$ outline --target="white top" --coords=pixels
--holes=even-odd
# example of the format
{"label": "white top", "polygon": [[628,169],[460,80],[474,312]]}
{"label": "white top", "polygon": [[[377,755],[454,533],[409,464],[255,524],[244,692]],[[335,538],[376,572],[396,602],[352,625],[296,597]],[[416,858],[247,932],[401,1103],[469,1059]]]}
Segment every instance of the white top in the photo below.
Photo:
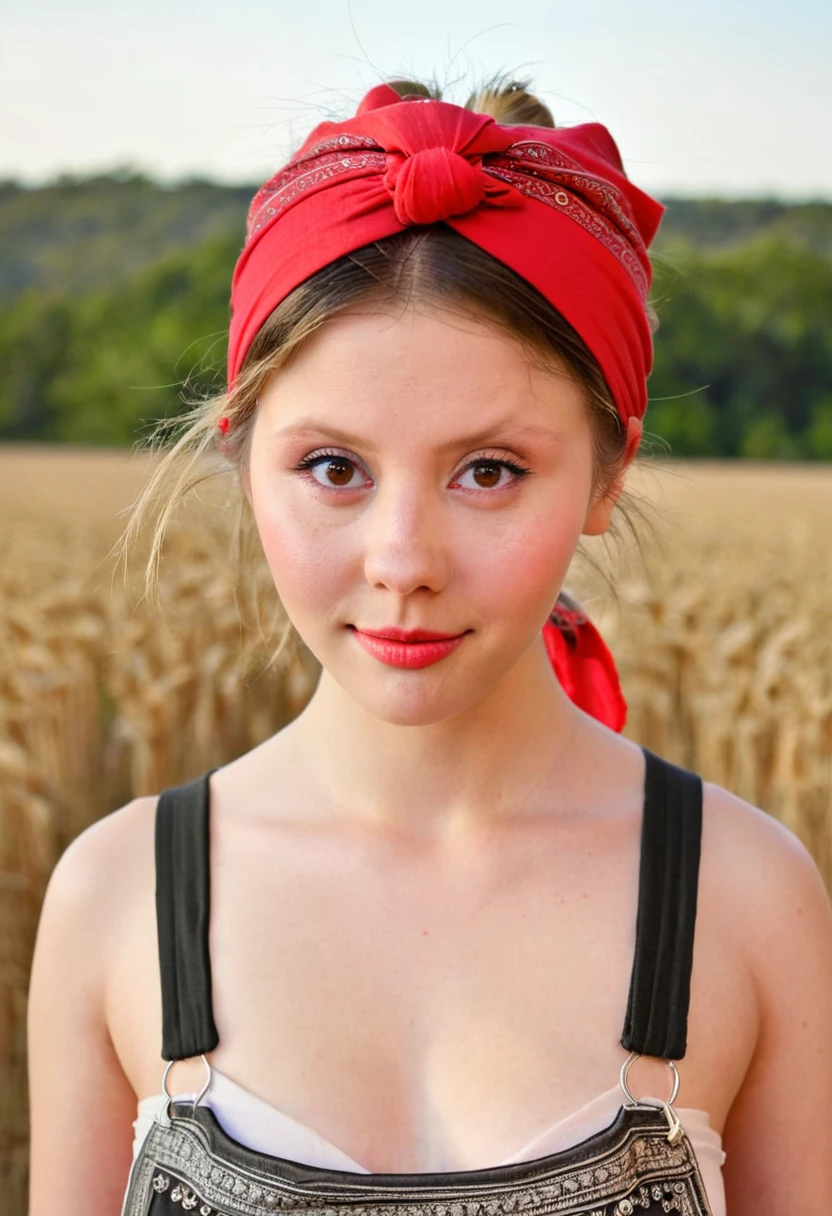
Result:
{"label": "white top", "polygon": [[[212,1067],[211,1085],[200,1104],[211,1108],[224,1131],[237,1142],[258,1152],[321,1168],[360,1173],[372,1173],[311,1128],[275,1108]],[[596,1097],[572,1114],[552,1125],[529,1143],[496,1165],[507,1165],[531,1160],[564,1150],[605,1129],[613,1122],[623,1101],[622,1090],[618,1086]],[[726,1200],[721,1168],[725,1158],[721,1137],[711,1126],[708,1112],[696,1109],[676,1107],[676,1112],[695,1152],[713,1216],[726,1216]],[[167,1097],[161,1093],[140,1100],[134,1128],[133,1160],[155,1119],[166,1124]],[[451,1161],[436,1164],[434,1172],[453,1171],[458,1167]],[[175,1099],[194,1101],[195,1093],[176,1094]],[[639,1098],[640,1102],[662,1104],[661,1099]],[[494,1163],[484,1163],[480,1168],[490,1168]]]}

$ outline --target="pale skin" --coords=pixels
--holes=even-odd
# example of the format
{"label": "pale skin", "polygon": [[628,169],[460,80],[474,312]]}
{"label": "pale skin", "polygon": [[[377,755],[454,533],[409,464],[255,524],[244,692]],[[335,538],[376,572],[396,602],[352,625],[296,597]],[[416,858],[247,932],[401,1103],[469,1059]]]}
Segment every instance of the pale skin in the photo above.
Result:
{"label": "pale skin", "polygon": [[[358,310],[330,322],[263,388],[248,467],[241,475],[281,601],[325,670],[308,706],[291,725],[211,777],[211,959],[219,1046],[209,1057],[217,1070],[321,1134],[372,1171],[429,1171],[450,1155],[457,1170],[497,1163],[617,1082],[634,932],[644,769],[641,749],[575,708],[554,678],[539,635],[581,537],[606,531],[624,478],[605,496],[592,494],[589,421],[573,381],[528,363],[522,349],[482,320],[412,307],[400,316]],[[832,1120],[832,911],[815,865],[795,836],[757,807],[706,781],[699,898],[687,1048],[677,1107],[707,1110],[728,1155],[723,1171],[730,1216],[781,1216],[788,1211],[818,1211],[832,1193],[832,1157],[826,1152]],[[163,1067],[152,857],[155,797],[140,797],[94,824],[69,847],[55,869],[43,908],[31,980],[29,1018],[32,1157],[30,1216],[110,1216],[119,1211],[129,1168],[137,1099],[160,1092]],[[448,659],[416,671],[388,667],[359,647],[348,626],[471,631]],[[668,1072],[660,1060],[641,1059],[629,1076],[637,1094],[667,1096]],[[174,1092],[199,1088],[203,1065],[192,1059],[171,1070]],[[323,448],[351,462],[298,474],[292,466]],[[532,475],[518,479],[494,460],[527,466]],[[638,448],[640,424],[629,429],[628,460]]]}

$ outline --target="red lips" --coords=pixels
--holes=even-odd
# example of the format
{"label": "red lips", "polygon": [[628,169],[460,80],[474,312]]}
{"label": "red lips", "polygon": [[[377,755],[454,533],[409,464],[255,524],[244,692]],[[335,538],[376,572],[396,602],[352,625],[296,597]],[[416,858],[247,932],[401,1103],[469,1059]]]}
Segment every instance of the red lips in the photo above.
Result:
{"label": "red lips", "polygon": [[391,627],[382,635],[352,628],[353,636],[368,654],[389,667],[414,670],[426,668],[446,658],[459,648],[470,630],[458,635],[442,635],[422,630],[407,631]]}
{"label": "red lips", "polygon": [[457,634],[447,634],[424,630],[405,630],[394,627],[389,627],[378,630],[361,629],[360,632],[373,637],[382,638],[400,642],[442,641],[461,636]]}

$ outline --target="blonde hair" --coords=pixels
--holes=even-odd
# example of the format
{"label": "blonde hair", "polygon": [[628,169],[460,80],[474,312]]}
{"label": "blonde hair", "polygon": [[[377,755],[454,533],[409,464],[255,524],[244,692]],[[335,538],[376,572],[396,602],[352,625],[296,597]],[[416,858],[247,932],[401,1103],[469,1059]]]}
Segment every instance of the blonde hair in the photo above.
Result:
{"label": "blonde hair", "polygon": [[[278,304],[253,339],[232,389],[188,404],[192,407],[177,418],[159,420],[150,436],[138,446],[165,452],[131,507],[127,525],[114,549],[125,562],[129,549],[146,523],[152,522],[152,537],[144,574],[144,593],[158,603],[159,567],[165,532],[180,504],[201,484],[221,474],[238,473],[247,464],[258,396],[267,378],[280,368],[325,321],[355,302],[375,298],[427,301],[489,319],[519,340],[532,358],[564,368],[583,389],[591,423],[593,448],[593,493],[605,492],[624,471],[626,432],[596,359],[566,319],[526,280],[445,225],[439,224],[417,230],[409,229],[352,251],[313,274]],[[467,109],[487,114],[504,124],[556,125],[550,109],[528,90],[529,82],[497,75],[482,83],[464,102]],[[239,581],[256,537],[251,510],[238,481],[239,509],[233,551]],[[641,549],[633,517],[648,518],[649,504],[623,490],[615,508]],[[409,97],[442,99],[440,87],[410,80],[393,79],[386,82],[405,99]],[[296,637],[288,619],[272,660]],[[218,422],[225,415],[230,426],[220,449]],[[558,602],[576,608],[577,602],[563,591]],[[613,518],[608,535],[617,540],[621,535]],[[164,439],[172,428],[181,432],[169,446]],[[648,308],[652,329],[659,325],[654,309]]]}

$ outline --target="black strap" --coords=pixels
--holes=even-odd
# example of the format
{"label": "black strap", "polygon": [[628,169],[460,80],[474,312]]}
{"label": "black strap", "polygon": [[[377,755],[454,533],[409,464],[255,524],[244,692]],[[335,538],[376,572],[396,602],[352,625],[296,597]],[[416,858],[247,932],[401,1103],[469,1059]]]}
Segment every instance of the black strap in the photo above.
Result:
{"label": "black strap", "polygon": [[685,1056],[701,842],[703,784],[699,775],[676,766],[643,748],[646,764],[635,950],[622,1046],[629,1051],[669,1059],[681,1059]]}
{"label": "black strap", "polygon": [[209,945],[210,892],[209,849],[209,778],[214,768],[189,783],[164,790],[158,798],[155,825],[156,894],[157,929],[161,980],[163,1027],[162,1057],[167,1061],[183,1059],[213,1050],[220,1040],[213,1018]]}
{"label": "black strap", "polygon": [[[700,776],[676,766],[643,748],[646,763],[641,841],[636,938],[626,1018],[621,1042],[625,1049],[662,1058],[681,1059],[685,1054],[701,840],[702,784]],[[163,1059],[182,1059],[212,1051],[220,1041],[213,1017],[209,944],[210,893],[209,884],[209,778],[214,768],[189,783],[163,791],[158,800],[156,816],[156,902],[163,1013]]]}

